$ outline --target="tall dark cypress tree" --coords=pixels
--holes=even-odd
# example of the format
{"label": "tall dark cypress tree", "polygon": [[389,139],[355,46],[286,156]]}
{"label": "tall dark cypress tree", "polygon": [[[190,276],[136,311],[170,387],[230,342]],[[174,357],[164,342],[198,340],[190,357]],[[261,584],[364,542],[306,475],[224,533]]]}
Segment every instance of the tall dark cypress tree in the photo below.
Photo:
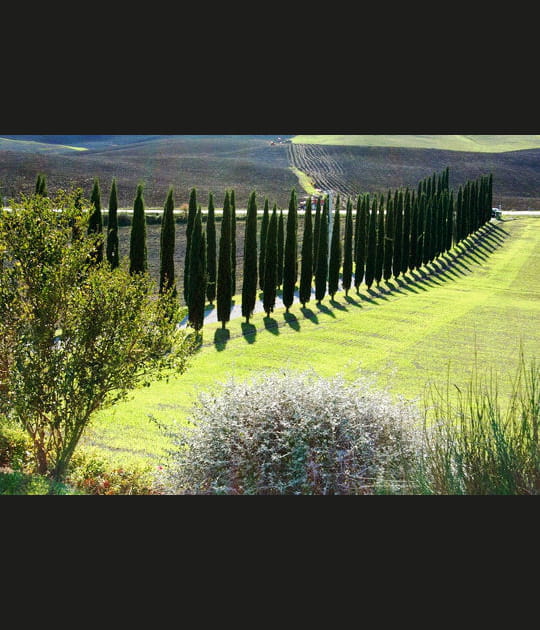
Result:
{"label": "tall dark cypress tree", "polygon": [[285,232],[283,211],[280,209],[278,217],[277,249],[277,288],[279,289],[283,283],[284,259]]}
{"label": "tall dark cypress tree", "polygon": [[413,194],[411,201],[411,232],[410,237],[409,260],[409,271],[413,271],[416,268],[420,234],[419,233],[419,197],[417,194]]}
{"label": "tall dark cypress tree", "polygon": [[269,209],[269,202],[267,198],[265,200],[262,219],[260,237],[259,262],[259,289],[264,290],[265,269],[266,249],[266,243],[270,218]]}
{"label": "tall dark cypress tree", "polygon": [[207,253],[207,299],[210,304],[213,305],[216,295],[217,261],[217,249],[216,232],[215,211],[213,194],[209,192],[208,213],[206,229]]}
{"label": "tall dark cypress tree", "polygon": [[196,331],[201,330],[204,324],[207,276],[206,267],[206,237],[202,228],[202,213],[200,207],[195,216],[191,237],[190,267],[188,276],[189,280],[189,294],[188,317],[189,324]]}
{"label": "tall dark cypress tree", "polygon": [[364,279],[366,259],[367,231],[369,212],[369,193],[362,196],[358,195],[355,232],[355,278],[354,282],[357,294],[359,293],[360,287]]}
{"label": "tall dark cypress tree", "polygon": [[318,259],[318,250],[320,234],[321,216],[322,209],[321,198],[319,197],[317,198],[315,215],[313,229],[313,275],[316,275]]}
{"label": "tall dark cypress tree", "polygon": [[252,192],[249,198],[248,203],[245,229],[243,271],[242,302],[242,316],[246,318],[246,322],[248,323],[254,311],[257,297],[257,282],[258,278],[257,267],[257,225],[258,219],[257,214],[256,193]]}
{"label": "tall dark cypress tree", "polygon": [[309,196],[306,206],[304,222],[304,227],[301,257],[301,270],[300,277],[299,298],[302,305],[305,308],[306,303],[310,301],[312,289],[313,271],[313,237],[312,214],[312,200]]}
{"label": "tall dark cypress tree", "polygon": [[229,194],[227,190],[225,197],[223,208],[223,216],[221,226],[221,231],[219,249],[219,255],[217,285],[217,317],[218,321],[222,322],[222,328],[226,328],[226,324],[230,319],[230,315],[232,303],[231,260],[231,215]]}
{"label": "tall dark cypress tree", "polygon": [[183,292],[185,304],[189,305],[189,278],[188,280],[190,266],[190,262],[189,258],[190,254],[191,238],[194,222],[198,208],[197,205],[197,191],[193,187],[190,193],[186,231],[186,246],[184,270],[184,283]]}
{"label": "tall dark cypress tree", "polygon": [[236,259],[237,251],[237,231],[236,212],[235,191],[231,189],[230,194],[231,222],[231,274],[232,296],[236,295],[236,279],[237,257]]}
{"label": "tall dark cypress tree", "polygon": [[346,296],[347,296],[352,284],[353,257],[353,211],[350,197],[347,201],[347,205],[345,223],[343,261],[343,274],[342,285]]}
{"label": "tall dark cypress tree", "polygon": [[[87,227],[88,234],[101,234],[103,231],[103,223],[99,182],[96,177],[94,180],[90,201],[92,205],[92,210]],[[103,240],[101,237],[97,244],[96,249],[93,255],[93,261],[96,263],[101,263],[103,259]]]}
{"label": "tall dark cypress tree", "polygon": [[340,208],[340,198],[338,193],[336,200],[332,232],[328,278],[328,292],[332,300],[334,300],[335,295],[339,288],[339,276],[342,260]]}
{"label": "tall dark cypress tree", "polygon": [[35,186],[35,194],[38,195],[45,197],[47,196],[47,192],[46,177],[44,174],[38,174]]}
{"label": "tall dark cypress tree", "polygon": [[423,232],[424,236],[423,243],[423,249],[422,264],[426,265],[432,258],[432,227],[434,211],[433,195],[425,197],[424,204],[424,228]]}
{"label": "tall dark cypress tree", "polygon": [[146,273],[147,269],[146,221],[145,212],[145,205],[143,195],[143,185],[139,184],[137,188],[133,214],[130,238],[130,266],[129,270],[130,274],[141,273]]}
{"label": "tall dark cypress tree", "polygon": [[370,289],[375,279],[375,270],[377,254],[377,215],[378,199],[375,195],[372,205],[368,220],[367,239],[366,264],[365,277],[366,286]]}
{"label": "tall dark cypress tree", "polygon": [[395,219],[394,204],[395,198],[389,198],[384,223],[384,249],[383,272],[383,277],[386,283],[391,278],[392,274],[393,256],[393,252],[395,233]]}
{"label": "tall dark cypress tree", "polygon": [[383,201],[385,197],[381,196],[379,206],[377,218],[377,236],[376,245],[375,270],[375,280],[378,286],[379,285],[383,276],[384,257],[385,237],[385,213]]}
{"label": "tall dark cypress tree", "polygon": [[319,241],[317,249],[317,264],[315,278],[315,283],[316,299],[319,304],[326,295],[328,276],[328,262],[329,220],[329,199],[327,195],[324,200],[319,229]]}
{"label": "tall dark cypress tree", "polygon": [[159,293],[162,294],[171,290],[176,294],[175,283],[174,253],[175,249],[175,230],[174,207],[174,190],[170,186],[164,206],[161,228],[160,243],[160,274]]}
{"label": "tall dark cypress tree", "polygon": [[395,213],[395,224],[394,243],[393,254],[392,269],[394,277],[397,279],[401,273],[403,240],[403,220],[404,198],[403,190],[400,190],[397,200],[397,204],[394,209]]}
{"label": "tall dark cypress tree", "polygon": [[297,217],[297,204],[296,191],[292,189],[287,220],[287,230],[284,254],[283,281],[283,294],[282,299],[287,312],[294,301],[294,294],[297,277],[297,228],[298,224]]}
{"label": "tall dark cypress tree", "polygon": [[419,269],[423,264],[426,239],[425,237],[426,233],[426,211],[427,197],[426,193],[422,193],[419,198],[417,222],[418,228],[418,241],[416,261],[416,269]]}
{"label": "tall dark cypress tree", "polygon": [[118,227],[118,218],[117,214],[118,206],[118,200],[116,180],[117,179],[113,178],[111,188],[109,200],[109,208],[107,233],[106,256],[111,269],[116,269],[119,265],[119,250]]}
{"label": "tall dark cypress tree", "polygon": [[277,237],[278,225],[277,206],[275,203],[269,221],[265,246],[265,260],[264,271],[265,275],[263,297],[263,308],[268,318],[273,311],[275,306],[277,290],[276,291],[277,281]]}
{"label": "tall dark cypress tree", "polygon": [[402,244],[401,267],[402,274],[406,274],[409,269],[410,249],[410,242],[412,214],[412,197],[411,192],[408,187],[405,192],[403,206],[403,223]]}

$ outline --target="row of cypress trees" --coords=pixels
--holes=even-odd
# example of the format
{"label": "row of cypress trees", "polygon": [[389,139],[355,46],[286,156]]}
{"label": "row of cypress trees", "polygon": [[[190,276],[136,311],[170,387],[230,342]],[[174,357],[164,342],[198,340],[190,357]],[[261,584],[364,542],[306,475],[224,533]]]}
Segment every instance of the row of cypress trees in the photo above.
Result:
{"label": "row of cypress trees", "polygon": [[[258,215],[255,191],[249,196],[245,228],[242,294],[242,315],[248,323],[255,309],[258,287],[263,293],[263,307],[268,317],[274,310],[278,289],[282,286],[282,299],[287,312],[293,303],[298,279],[300,301],[305,308],[314,293],[319,304],[328,292],[333,300],[341,285],[347,295],[353,284],[358,293],[363,282],[367,288],[427,265],[478,229],[491,218],[493,176],[483,176],[460,187],[456,197],[449,187],[449,168],[420,181],[416,189],[406,188],[382,194],[362,194],[357,196],[355,209],[351,198],[347,198],[343,229],[340,196],[336,196],[331,235],[329,231],[331,199],[318,197],[314,211],[311,197],[306,206],[300,262],[298,256],[298,206],[295,189],[291,193],[286,223],[282,212],[275,203],[270,213],[269,201],[265,198],[259,241],[257,237]],[[190,325],[197,331],[203,327],[205,303],[216,304],[218,321],[225,327],[230,318],[232,299],[236,292],[236,207],[234,190],[226,191],[218,246],[213,193],[209,194],[207,219],[204,224],[195,188],[190,191],[187,222],[183,297],[187,306]],[[176,296],[174,261],[175,241],[174,196],[172,186],[166,198],[161,227],[159,292],[173,291]],[[130,274],[147,272],[146,225],[143,186],[139,184],[136,194],[130,240]],[[109,200],[109,217],[105,251],[108,263],[114,268],[119,264],[118,248],[117,187],[113,178]],[[99,183],[95,178],[91,196],[92,210],[88,227],[89,234],[103,232]],[[46,194],[45,177],[40,175],[36,184],[36,194]],[[103,246],[94,255],[97,262],[103,261]]]}

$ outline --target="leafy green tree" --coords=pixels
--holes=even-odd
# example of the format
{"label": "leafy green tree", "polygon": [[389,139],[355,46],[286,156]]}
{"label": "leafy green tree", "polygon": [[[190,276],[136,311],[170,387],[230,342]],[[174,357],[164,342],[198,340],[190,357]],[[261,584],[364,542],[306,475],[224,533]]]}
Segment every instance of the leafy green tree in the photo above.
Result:
{"label": "leafy green tree", "polygon": [[160,244],[160,278],[159,291],[161,294],[172,290],[176,296],[175,279],[174,252],[175,250],[175,230],[174,207],[174,190],[170,186],[165,203],[161,225]]}
{"label": "leafy green tree", "polygon": [[209,193],[208,213],[206,229],[207,251],[207,273],[208,277],[207,284],[207,298],[209,303],[213,305],[216,295],[217,260],[216,222],[215,221],[215,210],[213,198],[213,194]]}
{"label": "leafy green tree", "polygon": [[256,193],[252,192],[249,198],[248,203],[245,229],[243,271],[242,302],[242,316],[246,318],[246,323],[248,323],[254,311],[257,297],[257,281],[258,277],[257,260],[257,214]]}
{"label": "leafy green tree", "polygon": [[317,253],[318,257],[315,278],[315,287],[316,299],[319,305],[327,293],[328,269],[329,213],[329,198],[326,196],[323,203],[323,207],[320,221],[319,238],[319,243],[317,249]]}
{"label": "leafy green tree", "polygon": [[191,238],[196,214],[198,209],[197,200],[197,189],[191,188],[188,207],[188,215],[186,229],[186,248],[184,270],[184,281],[183,292],[185,304],[189,305],[189,284],[190,254]]}
{"label": "leafy green tree", "polygon": [[353,236],[354,228],[352,202],[349,197],[347,204],[345,223],[343,260],[343,274],[342,285],[346,296],[347,296],[352,284],[353,256]]}
{"label": "leafy green tree", "polygon": [[284,254],[283,283],[283,294],[282,299],[287,312],[294,301],[294,295],[298,269],[297,252],[297,229],[298,225],[297,214],[297,201],[296,192],[293,188],[291,194],[287,219],[287,230]]}
{"label": "leafy green tree", "polygon": [[118,198],[116,181],[113,177],[109,200],[109,207],[107,233],[106,254],[107,260],[111,268],[114,269],[119,266],[119,250],[118,227],[118,218],[117,214],[118,206]]}
{"label": "leafy green tree", "polygon": [[280,209],[278,217],[277,252],[277,287],[280,288],[283,283],[284,259],[285,232],[283,211]]}
{"label": "leafy green tree", "polygon": [[328,292],[333,300],[339,288],[339,276],[341,267],[342,259],[341,232],[340,207],[340,197],[338,193],[336,200],[332,232],[330,254],[328,278]]}
{"label": "leafy green tree", "polygon": [[191,236],[191,245],[189,279],[189,294],[188,317],[189,324],[197,333],[204,326],[206,290],[207,279],[206,260],[206,236],[203,230],[202,223],[202,213],[200,207],[196,213]]}
{"label": "leafy green tree", "polygon": [[222,329],[226,328],[226,323],[230,321],[230,317],[232,302],[232,281],[231,268],[232,264],[231,257],[231,213],[229,193],[227,190],[224,201],[219,250],[219,255],[217,285],[217,318],[222,324]]}
{"label": "leafy green tree", "polygon": [[309,196],[306,206],[304,224],[304,228],[301,255],[301,268],[299,294],[299,299],[304,309],[311,298],[313,274],[313,237],[312,214],[312,200]]}
{"label": "leafy green tree", "polygon": [[277,291],[277,239],[278,223],[277,206],[275,203],[273,209],[269,222],[265,247],[266,258],[265,259],[265,274],[263,296],[263,307],[267,317],[274,311]]}
{"label": "leafy green tree", "polygon": [[146,225],[145,206],[143,194],[143,185],[139,184],[137,187],[130,237],[130,265],[129,270],[130,274],[147,273],[147,255],[146,232]]}
{"label": "leafy green tree", "polygon": [[261,290],[264,290],[265,267],[266,251],[266,243],[269,224],[270,217],[269,210],[269,202],[266,197],[264,204],[263,214],[261,226],[260,239],[259,264],[259,286]]}
{"label": "leafy green tree", "polygon": [[[60,192],[52,199],[37,195],[14,203],[15,212],[0,214],[0,249],[7,264],[0,270],[0,341],[5,368],[1,375],[0,416],[19,424],[31,437],[36,473],[62,479],[81,438],[97,413],[125,398],[130,391],[157,379],[169,377],[171,372],[182,373],[193,348],[185,332],[177,327],[181,312],[169,294],[154,298],[148,276],[141,274],[132,276],[123,268],[111,270],[109,265],[87,265],[88,258],[95,249],[98,234],[87,234],[89,206],[77,207],[73,192]],[[78,238],[73,239],[73,224],[78,226]]]}
{"label": "leafy green tree", "polygon": [[[103,230],[103,222],[101,204],[101,199],[99,183],[97,178],[95,178],[91,195],[90,200],[93,210],[90,216],[88,227],[88,234],[102,234]],[[90,258],[97,264],[101,263],[103,259],[103,240],[101,235],[96,244],[96,249]]]}

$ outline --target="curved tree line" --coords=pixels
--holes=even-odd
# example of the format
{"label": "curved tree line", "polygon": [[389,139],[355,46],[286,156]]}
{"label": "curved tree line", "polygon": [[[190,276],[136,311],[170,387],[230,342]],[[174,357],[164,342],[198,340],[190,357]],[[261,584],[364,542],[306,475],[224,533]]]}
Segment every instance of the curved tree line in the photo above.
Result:
{"label": "curved tree line", "polygon": [[[187,217],[183,291],[190,326],[198,331],[203,327],[206,304],[216,305],[218,319],[224,329],[230,319],[233,297],[241,292],[242,314],[248,324],[254,312],[257,299],[261,297],[266,315],[270,316],[276,305],[277,292],[281,287],[283,304],[288,312],[297,292],[303,308],[314,297],[319,304],[328,294],[332,301],[339,290],[349,292],[353,286],[358,294],[363,284],[369,290],[373,286],[419,269],[432,262],[468,237],[490,220],[492,211],[493,179],[491,175],[468,181],[455,192],[449,188],[449,168],[419,182],[417,187],[379,193],[359,194],[356,199],[325,196],[308,200],[305,212],[302,239],[299,253],[297,192],[292,189],[287,216],[265,198],[259,235],[258,228],[260,215],[255,191],[249,197],[245,224],[242,286],[236,286],[236,211],[234,189],[225,192],[220,235],[217,231],[213,193],[209,194],[207,215],[204,221],[196,189],[191,190]],[[170,188],[165,202],[161,226],[159,292],[176,291],[174,260],[175,239],[174,190]],[[129,264],[130,274],[147,272],[146,225],[143,186],[139,185],[136,193],[130,239]],[[114,178],[110,194],[107,232],[91,261],[96,264],[106,261],[113,269],[119,265],[118,245],[117,190]],[[95,178],[90,200],[92,209],[87,231],[97,233],[104,232],[99,184]],[[36,183],[36,194],[47,195],[45,176],[40,174]]]}

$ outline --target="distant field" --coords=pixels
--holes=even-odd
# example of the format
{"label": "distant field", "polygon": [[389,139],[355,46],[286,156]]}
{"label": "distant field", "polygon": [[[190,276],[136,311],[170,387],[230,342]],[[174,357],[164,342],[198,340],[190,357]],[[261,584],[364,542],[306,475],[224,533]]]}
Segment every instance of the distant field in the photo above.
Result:
{"label": "distant field", "polygon": [[495,369],[502,380],[501,397],[508,392],[508,379],[516,368],[521,341],[527,357],[540,357],[540,275],[540,219],[519,217],[505,220],[486,232],[475,248],[454,259],[448,269],[427,277],[416,274],[405,281],[392,281],[384,292],[361,290],[359,296],[353,291],[348,298],[339,293],[333,304],[327,296],[320,308],[313,302],[304,310],[294,305],[289,316],[278,310],[269,319],[257,314],[248,327],[241,318],[229,323],[229,336],[224,336],[219,325],[204,326],[204,343],[186,374],[167,383],[158,383],[135,393],[132,399],[100,414],[93,429],[83,441],[114,461],[160,461],[168,442],[149,419],[149,414],[165,425],[184,420],[199,388],[211,388],[233,376],[239,380],[283,367],[302,371],[310,368],[327,377],[341,373],[348,379],[361,374],[372,375],[380,385],[409,398],[421,397],[428,381],[444,387],[449,373],[451,383],[461,386],[467,382],[476,357],[481,370]]}
{"label": "distant field", "polygon": [[493,153],[540,148],[540,135],[404,135],[296,135],[291,141],[296,144],[313,144],[351,146],[368,146],[434,149],[483,153]]}

